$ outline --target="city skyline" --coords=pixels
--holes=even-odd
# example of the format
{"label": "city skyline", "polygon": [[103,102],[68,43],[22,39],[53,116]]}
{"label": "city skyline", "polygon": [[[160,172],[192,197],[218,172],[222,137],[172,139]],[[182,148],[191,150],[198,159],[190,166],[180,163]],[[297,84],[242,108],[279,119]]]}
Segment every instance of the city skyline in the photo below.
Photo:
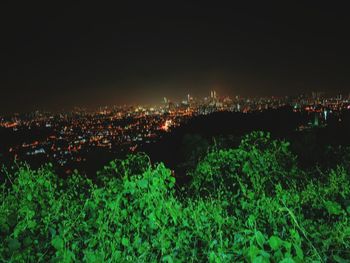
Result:
{"label": "city skyline", "polygon": [[[143,109],[144,108],[152,109],[161,108],[165,105],[184,106],[188,107],[190,104],[195,105],[204,105],[213,101],[220,102],[225,102],[229,104],[233,101],[237,101],[241,100],[246,101],[271,101],[278,100],[286,102],[287,101],[292,105],[291,101],[297,102],[304,101],[303,103],[311,103],[313,100],[313,104],[321,106],[321,105],[330,101],[336,101],[350,102],[350,93],[329,93],[322,91],[314,91],[307,93],[302,93],[294,95],[276,96],[241,96],[237,94],[235,96],[231,96],[217,92],[216,90],[210,90],[202,96],[197,96],[189,93],[185,94],[176,99],[165,96],[157,98],[154,103],[138,103],[135,101],[132,103],[110,103],[91,105],[78,104],[65,107],[59,105],[55,108],[35,107],[30,110],[7,112],[0,112],[0,117],[7,118],[18,115],[23,115],[32,114],[38,112],[43,112],[55,114],[63,114],[69,112],[79,111],[81,110],[92,113],[107,110],[113,110],[127,108]],[[229,111],[231,109],[224,109]]]}
{"label": "city skyline", "polygon": [[[205,98],[194,98],[188,93],[181,102],[173,102],[164,97],[160,106],[136,106],[129,105],[109,107],[101,107],[92,111],[81,108],[58,113],[36,111],[24,114],[16,114],[5,117],[0,116],[0,131],[3,135],[0,145],[0,157],[4,160],[10,161],[14,160],[21,161],[27,160],[33,163],[41,163],[45,160],[53,162],[66,173],[71,173],[74,167],[83,167],[87,165],[92,153],[101,151],[108,156],[131,153],[157,145],[167,133],[175,138],[178,131],[192,125],[198,129],[198,120],[202,120],[204,125],[213,122],[215,127],[222,132],[235,128],[237,133],[240,128],[228,120],[235,120],[246,128],[250,127],[245,121],[250,120],[252,125],[268,128],[288,127],[296,132],[315,129],[340,124],[347,115],[350,108],[350,98],[341,95],[326,98],[322,92],[314,92],[308,96],[288,97],[247,98],[238,97],[230,98],[220,94],[212,89]],[[288,117],[294,119],[293,127],[286,125],[289,121]],[[276,119],[287,122],[282,127]],[[223,124],[227,129],[222,128]]]}

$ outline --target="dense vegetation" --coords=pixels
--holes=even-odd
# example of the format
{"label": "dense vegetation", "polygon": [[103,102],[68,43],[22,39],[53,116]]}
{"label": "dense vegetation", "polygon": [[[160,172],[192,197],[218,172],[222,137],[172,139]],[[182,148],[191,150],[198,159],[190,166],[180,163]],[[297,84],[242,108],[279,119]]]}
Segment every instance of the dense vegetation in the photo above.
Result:
{"label": "dense vegetation", "polygon": [[2,175],[6,180],[1,186],[0,219],[0,261],[15,262],[246,262],[350,262],[350,168],[347,158],[339,159],[339,163],[332,168],[314,167],[308,170],[298,167],[297,157],[291,154],[289,142],[271,139],[267,133],[255,132],[242,138],[240,145],[232,149],[209,148],[208,152],[188,174],[190,183],[178,190],[174,174],[161,163],[152,165],[147,155],[132,155],[124,160],[115,160],[98,173],[97,179],[93,181],[77,173],[66,179],[56,177],[51,164],[34,171],[24,164],[12,170],[3,170]]}

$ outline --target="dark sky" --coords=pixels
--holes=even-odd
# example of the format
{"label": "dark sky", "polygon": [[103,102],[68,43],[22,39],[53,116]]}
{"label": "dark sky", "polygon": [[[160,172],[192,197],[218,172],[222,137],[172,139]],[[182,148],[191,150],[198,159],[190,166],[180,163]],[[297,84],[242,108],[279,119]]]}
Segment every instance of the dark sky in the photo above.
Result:
{"label": "dark sky", "polygon": [[4,75],[1,79],[0,112],[11,112],[45,108],[63,107],[74,104],[87,106],[109,104],[159,102],[165,96],[175,100],[185,97],[187,93],[202,97],[215,88],[219,94],[251,96],[292,94],[317,90],[350,93],[350,36],[349,10],[342,6],[337,6],[330,1],[325,6],[318,3],[288,4],[288,0],[279,5],[269,5],[247,1],[246,6],[236,5],[234,0],[229,6],[213,0],[211,4],[205,4],[200,1],[164,1],[160,2],[144,1],[123,1],[129,3],[108,5],[100,1],[64,4],[60,1],[49,1],[44,5],[35,4],[31,1],[12,1],[11,5],[3,5],[1,18],[2,66]]}

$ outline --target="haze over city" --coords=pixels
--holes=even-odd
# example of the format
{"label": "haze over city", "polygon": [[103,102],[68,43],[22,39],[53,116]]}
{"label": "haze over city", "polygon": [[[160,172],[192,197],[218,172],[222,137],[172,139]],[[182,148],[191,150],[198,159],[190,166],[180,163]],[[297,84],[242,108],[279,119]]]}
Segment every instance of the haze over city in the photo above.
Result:
{"label": "haze over city", "polygon": [[1,113],[7,113],[78,106],[91,106],[123,104],[158,103],[165,96],[173,100],[181,100],[185,94],[202,97],[213,89],[228,96],[269,96],[294,95],[316,91],[324,91],[335,95],[341,92],[347,95],[350,91],[349,40],[347,35],[349,20],[346,10],[339,6],[331,6],[327,4],[295,3],[288,5],[259,3],[243,5],[195,2],[155,2],[151,1],[123,4],[115,3],[109,6],[99,3],[89,3],[84,1],[65,4],[48,2],[44,4],[29,2],[19,5],[13,2],[4,5],[3,30],[2,37],[5,47],[1,63],[5,65],[5,77],[0,79],[1,93]]}

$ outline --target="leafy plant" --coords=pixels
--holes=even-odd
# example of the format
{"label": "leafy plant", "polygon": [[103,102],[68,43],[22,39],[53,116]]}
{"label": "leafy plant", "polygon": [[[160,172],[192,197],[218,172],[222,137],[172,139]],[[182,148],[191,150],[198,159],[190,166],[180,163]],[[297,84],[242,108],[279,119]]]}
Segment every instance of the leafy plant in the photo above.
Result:
{"label": "leafy plant", "polygon": [[[6,182],[1,184],[0,221],[0,262],[245,262],[348,262],[350,258],[350,178],[347,168],[340,163],[336,168],[328,170],[315,169],[304,171],[298,167],[297,159],[290,151],[288,142],[272,139],[270,134],[255,132],[242,138],[240,145],[233,149],[223,149],[211,148],[190,173],[191,182],[184,191],[176,192],[174,174],[162,164],[152,164],[145,154],[130,155],[124,160],[115,160],[101,170],[96,181],[92,181],[76,172],[66,180],[56,177],[52,165],[46,165],[36,171],[23,164],[13,171],[3,170],[2,175]],[[317,180],[318,175],[324,179]]]}

